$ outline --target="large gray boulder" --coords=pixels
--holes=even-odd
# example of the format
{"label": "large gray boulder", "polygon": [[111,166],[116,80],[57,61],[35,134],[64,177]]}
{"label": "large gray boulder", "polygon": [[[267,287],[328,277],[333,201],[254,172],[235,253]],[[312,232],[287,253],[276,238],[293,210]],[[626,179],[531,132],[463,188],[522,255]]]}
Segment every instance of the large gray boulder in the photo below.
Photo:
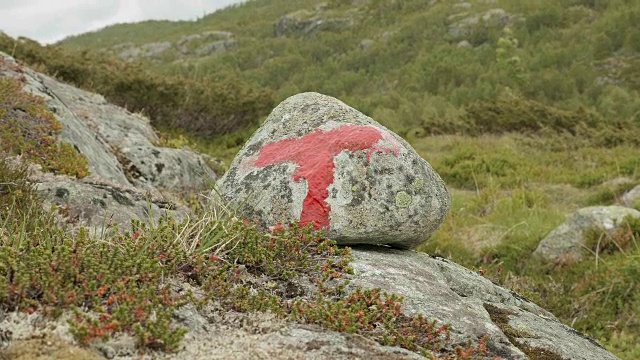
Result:
{"label": "large gray boulder", "polygon": [[450,198],[442,180],[426,161],[420,157],[406,141],[370,118],[334,98],[316,93],[304,93],[288,98],[275,108],[263,125],[244,146],[234,160],[229,170],[219,182],[220,193],[226,200],[237,203],[244,214],[268,226],[297,221],[326,230],[326,235],[342,244],[388,244],[402,248],[416,247],[428,239],[438,229],[450,206]]}
{"label": "large gray boulder", "polygon": [[595,206],[580,209],[569,216],[565,222],[551,232],[540,242],[533,255],[555,263],[564,263],[582,260],[587,251],[585,248],[585,233],[589,230],[596,228],[610,234],[624,224],[623,219],[628,216],[640,217],[640,212],[634,209],[618,206]]}

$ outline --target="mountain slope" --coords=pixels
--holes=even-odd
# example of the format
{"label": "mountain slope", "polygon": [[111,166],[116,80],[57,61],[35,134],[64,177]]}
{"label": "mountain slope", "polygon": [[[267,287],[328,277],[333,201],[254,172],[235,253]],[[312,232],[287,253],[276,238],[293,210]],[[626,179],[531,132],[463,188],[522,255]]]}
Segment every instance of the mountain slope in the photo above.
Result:
{"label": "mountain slope", "polygon": [[[640,105],[640,4],[633,1],[553,1],[523,2],[512,0],[460,2],[445,2],[414,0],[377,1],[295,1],[260,0],[222,10],[193,22],[150,22],[112,26],[100,31],[66,39],[60,44],[67,49],[98,50],[122,54],[123,45],[140,47],[150,43],[169,43],[168,51],[135,58],[162,73],[177,74],[190,78],[209,75],[219,78],[239,76],[254,84],[273,89],[278,100],[302,91],[313,90],[341,98],[398,131],[463,132],[465,127],[450,124],[465,121],[465,106],[477,101],[497,98],[508,88],[511,92],[542,103],[566,109],[593,108],[609,120],[638,120]],[[224,30],[232,34],[236,45],[218,53],[199,56],[173,51],[186,36]]]}

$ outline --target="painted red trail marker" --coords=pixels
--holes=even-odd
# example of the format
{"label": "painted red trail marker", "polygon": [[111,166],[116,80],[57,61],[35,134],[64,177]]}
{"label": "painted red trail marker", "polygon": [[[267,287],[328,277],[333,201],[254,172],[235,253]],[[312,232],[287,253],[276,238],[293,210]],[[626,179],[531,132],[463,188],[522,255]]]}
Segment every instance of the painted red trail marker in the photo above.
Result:
{"label": "painted red trail marker", "polygon": [[397,155],[400,150],[399,143],[394,149],[384,148],[377,146],[378,141],[384,138],[381,130],[371,126],[352,125],[350,124],[326,131],[318,129],[300,138],[292,138],[270,143],[261,148],[255,166],[261,167],[286,162],[293,162],[298,166],[292,177],[294,181],[306,180],[308,184],[308,193],[304,200],[300,222],[303,226],[313,222],[315,229],[328,228],[329,224],[330,205],[326,201],[329,195],[328,186],[334,182],[334,157],[344,150],[353,151],[368,150],[367,157],[368,161],[373,152],[393,153]]}

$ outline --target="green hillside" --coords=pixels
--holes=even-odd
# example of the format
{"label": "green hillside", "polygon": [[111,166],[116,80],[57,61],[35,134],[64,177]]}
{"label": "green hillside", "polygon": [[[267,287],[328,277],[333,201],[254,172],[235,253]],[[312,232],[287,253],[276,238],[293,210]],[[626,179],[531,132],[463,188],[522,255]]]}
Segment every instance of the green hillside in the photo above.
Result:
{"label": "green hillside", "polygon": [[66,39],[55,46],[42,47],[25,39],[17,41],[0,35],[0,49],[37,68],[104,95],[112,102],[149,115],[168,146],[191,146],[228,162],[273,106],[286,97],[307,90],[333,95],[404,136],[444,179],[452,192],[453,204],[449,216],[435,237],[421,250],[441,254],[531,298],[567,324],[594,337],[622,359],[640,359],[640,224],[631,220],[626,232],[616,233],[615,245],[601,252],[600,243],[583,262],[559,267],[530,258],[541,238],[564,221],[566,214],[585,206],[618,204],[621,195],[640,182],[640,2],[633,0],[480,0],[468,2],[424,0],[349,0],[317,1],[254,0],[213,13],[193,22],[154,21],[120,25]]}
{"label": "green hillside", "polygon": [[136,57],[160,73],[182,75],[189,78],[211,75],[224,79],[238,76],[253,84],[274,90],[278,101],[298,92],[312,90],[338,97],[395,130],[434,133],[455,133],[467,131],[466,106],[478,101],[493,100],[506,92],[559,108],[573,110],[581,107],[595,110],[608,121],[615,122],[638,119],[640,80],[640,3],[630,0],[606,1],[578,0],[521,2],[516,0],[455,2],[412,0],[380,1],[292,1],[260,0],[220,11],[193,22],[150,22],[116,26],[65,40],[61,43],[67,49],[108,51],[117,55],[120,44],[131,43],[140,46],[154,42],[171,42],[174,47],[185,36],[212,31],[229,31],[236,42],[234,47],[212,56],[181,55],[173,47],[155,57]]}

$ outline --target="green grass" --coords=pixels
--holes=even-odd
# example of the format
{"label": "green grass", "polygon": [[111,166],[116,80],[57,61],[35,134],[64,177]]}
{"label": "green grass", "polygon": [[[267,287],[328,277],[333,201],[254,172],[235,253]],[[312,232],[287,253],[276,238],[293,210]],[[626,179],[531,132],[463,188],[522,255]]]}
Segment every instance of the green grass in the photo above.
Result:
{"label": "green grass", "polygon": [[[574,142],[567,142],[565,135],[551,134],[546,137],[514,135],[485,135],[474,137],[456,135],[436,136],[413,139],[412,143],[443,177],[451,188],[452,207],[440,230],[420,250],[441,255],[480,272],[531,299],[569,325],[596,338],[615,354],[624,359],[634,359],[638,357],[639,327],[632,313],[638,310],[637,271],[639,255],[637,224],[632,221],[628,231],[612,236],[622,240],[608,241],[606,237],[593,252],[598,254],[598,264],[593,253],[587,253],[585,261],[557,269],[531,257],[540,240],[565,220],[565,215],[585,206],[614,204],[623,193],[640,183],[636,147],[627,145],[608,147],[596,144],[584,137],[577,137]],[[623,177],[628,179],[628,183],[609,182]]]}
{"label": "green grass", "polygon": [[[640,259],[640,234],[639,219],[628,218],[627,225],[611,235],[604,235],[601,230],[591,232],[587,244],[589,248],[587,259],[578,263],[557,268],[533,260],[529,261],[529,266],[536,269],[522,275],[506,277],[506,282],[509,286],[544,305],[566,323],[597,338],[610,350],[625,359],[635,359],[640,353],[638,345],[638,335],[640,331],[640,323],[635,315],[640,305],[640,298],[637,294]],[[564,298],[557,296],[557,292],[564,294]]]}

